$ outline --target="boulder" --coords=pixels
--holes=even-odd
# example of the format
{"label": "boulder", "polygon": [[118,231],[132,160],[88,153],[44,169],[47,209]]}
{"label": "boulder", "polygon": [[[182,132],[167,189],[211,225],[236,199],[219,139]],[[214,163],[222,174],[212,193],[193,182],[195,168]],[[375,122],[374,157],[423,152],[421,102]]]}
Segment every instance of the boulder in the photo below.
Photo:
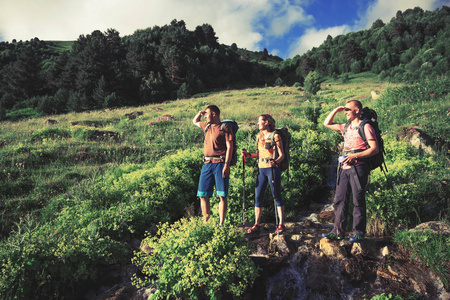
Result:
{"label": "boulder", "polygon": [[320,249],[326,256],[338,259],[342,259],[346,257],[347,256],[345,248],[340,245],[342,244],[338,241],[335,241],[323,238],[320,241]]}
{"label": "boulder", "polygon": [[56,120],[51,119],[47,119],[44,123],[44,125],[54,125],[58,123]]}
{"label": "boulder", "polygon": [[323,211],[325,212],[321,212],[318,216],[318,219],[323,223],[334,223],[335,219],[335,216],[333,211]]}
{"label": "boulder", "polygon": [[431,222],[427,222],[420,224],[414,228],[409,231],[414,232],[418,231],[422,232],[426,231],[430,231],[435,234],[442,234],[446,236],[450,236],[450,225],[447,224],[443,222],[437,221],[429,221]]}
{"label": "boulder", "polygon": [[380,96],[380,92],[378,91],[371,91],[371,95],[373,100],[377,100]]}
{"label": "boulder", "polygon": [[420,129],[412,127],[405,127],[404,129],[403,127],[403,132],[399,135],[399,139],[404,139],[408,141],[416,148],[424,151],[426,154],[433,155],[435,154],[435,150],[433,148],[434,144],[435,146],[435,141],[429,136],[420,130]]}
{"label": "boulder", "polygon": [[143,115],[143,111],[135,111],[127,114],[125,114],[125,118],[126,117],[131,120],[133,120],[137,118],[139,116]]}

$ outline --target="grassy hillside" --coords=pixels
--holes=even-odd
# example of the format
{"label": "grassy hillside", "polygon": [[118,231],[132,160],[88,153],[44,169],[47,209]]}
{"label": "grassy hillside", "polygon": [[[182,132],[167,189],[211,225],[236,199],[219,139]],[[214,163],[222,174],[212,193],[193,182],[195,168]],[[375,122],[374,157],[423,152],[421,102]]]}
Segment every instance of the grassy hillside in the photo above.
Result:
{"label": "grassy hillside", "polygon": [[[32,297],[37,294],[42,297],[58,298],[65,294],[69,285],[75,290],[83,283],[97,280],[103,266],[122,262],[132,256],[126,245],[134,237],[141,239],[152,223],[176,221],[182,217],[198,214],[196,192],[202,153],[202,132],[191,123],[194,115],[209,104],[216,104],[222,109],[221,117],[235,119],[240,125],[237,137],[239,148],[255,151],[256,120],[261,113],[273,114],[278,127],[288,126],[293,136],[292,144],[290,178],[283,174],[283,190],[288,220],[295,221],[297,212],[304,210],[323,188],[324,177],[332,152],[341,139],[339,135],[324,129],[321,124],[329,111],[351,99],[357,99],[378,111],[386,145],[389,183],[380,171],[373,171],[368,195],[369,233],[386,234],[427,220],[448,219],[449,179],[448,144],[450,140],[447,109],[450,105],[449,80],[444,78],[411,86],[398,86],[380,81],[368,74],[358,74],[345,83],[328,79],[323,82],[322,90],[314,97],[295,87],[273,87],[225,91],[197,95],[189,99],[138,107],[51,116],[55,122],[46,122],[49,118],[37,118],[15,122],[1,122],[0,133],[0,203],[2,212],[0,223],[1,236],[0,255],[1,266],[0,293],[4,299]],[[397,137],[404,128],[419,128],[439,142],[437,155],[428,156]],[[237,224],[242,221],[242,165],[232,167],[228,223]],[[246,220],[253,219],[254,176],[249,164],[246,170]],[[266,201],[268,209],[263,221],[273,222],[270,209],[271,201]],[[381,98],[372,100],[371,91],[379,91]],[[126,115],[134,112],[143,112],[134,119]],[[341,115],[337,120],[345,121]]]}
{"label": "grassy hillside", "polygon": [[50,44],[50,48],[55,51],[59,52],[70,51],[72,50],[72,46],[74,42],[75,41],[48,41]]}

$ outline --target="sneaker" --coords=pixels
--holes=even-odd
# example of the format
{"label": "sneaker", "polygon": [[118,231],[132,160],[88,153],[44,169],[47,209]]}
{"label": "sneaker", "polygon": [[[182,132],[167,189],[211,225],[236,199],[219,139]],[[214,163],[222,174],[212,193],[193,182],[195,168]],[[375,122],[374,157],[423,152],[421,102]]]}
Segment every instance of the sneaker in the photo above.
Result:
{"label": "sneaker", "polygon": [[322,238],[324,238],[332,240],[341,240],[344,238],[335,235],[334,233],[330,232],[326,234],[322,234]]}
{"label": "sneaker", "polygon": [[350,238],[349,241],[352,243],[359,242],[363,240],[364,238],[365,237],[357,234],[353,234]]}

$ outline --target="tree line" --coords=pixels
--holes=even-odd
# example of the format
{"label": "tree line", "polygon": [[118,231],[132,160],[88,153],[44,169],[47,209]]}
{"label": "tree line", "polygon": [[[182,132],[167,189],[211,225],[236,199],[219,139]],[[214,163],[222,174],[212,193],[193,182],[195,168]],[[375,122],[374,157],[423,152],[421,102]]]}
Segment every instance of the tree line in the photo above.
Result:
{"label": "tree line", "polygon": [[445,6],[434,11],[425,11],[419,7],[402,12],[398,11],[387,25],[380,19],[376,20],[369,29],[333,37],[329,35],[319,47],[313,48],[303,55],[298,55],[290,59],[285,60],[278,65],[281,75],[285,82],[294,83],[299,77],[304,78],[310,71],[317,71],[323,76],[331,76],[336,78],[349,73],[371,72],[379,74],[380,79],[396,82],[414,82],[427,77],[448,76],[450,68],[450,8]]}
{"label": "tree line", "polygon": [[178,98],[185,98],[197,93],[235,86],[245,87],[262,85],[272,81],[273,72],[269,66],[249,61],[246,52],[238,51],[236,45],[228,46],[220,44],[212,27],[208,23],[198,27],[193,31],[187,30],[184,21],[173,20],[169,25],[139,30],[129,36],[121,37],[116,30],[110,29],[105,32],[95,31],[88,35],[82,35],[73,43],[71,51],[61,52],[55,49],[54,43],[42,41],[37,38],[24,42],[0,42],[0,96],[2,109],[8,111],[33,107],[40,113],[47,114],[131,105],[140,105]]}
{"label": "tree line", "polygon": [[71,50],[63,51],[56,49],[54,43],[42,41],[37,38],[24,42],[0,42],[0,118],[5,118],[7,112],[26,110],[42,114],[52,114],[112,107],[141,105],[179,98],[186,98],[196,94],[217,89],[269,85],[303,85],[305,77],[313,70],[322,76],[349,78],[348,73],[373,72],[385,80],[411,82],[431,76],[449,75],[450,53],[450,7],[444,6],[434,11],[424,11],[418,7],[397,13],[387,25],[378,18],[369,29],[328,38],[318,47],[313,48],[306,53],[285,60],[269,54],[267,50],[256,52],[239,49],[235,43],[230,46],[220,44],[212,26],[204,24],[193,31],[188,30],[184,21],[173,20],[169,25],[138,30],[131,35],[122,37],[114,28],[103,32],[97,30],[87,35],[81,35],[73,44]]}

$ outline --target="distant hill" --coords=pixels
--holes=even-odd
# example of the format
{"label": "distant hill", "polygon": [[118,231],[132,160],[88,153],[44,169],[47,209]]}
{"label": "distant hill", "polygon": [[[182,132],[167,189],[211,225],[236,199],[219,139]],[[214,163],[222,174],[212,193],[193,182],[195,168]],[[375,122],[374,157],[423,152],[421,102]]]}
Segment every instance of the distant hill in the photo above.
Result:
{"label": "distant hill", "polygon": [[418,7],[404,11],[400,11],[386,24],[380,19],[376,20],[369,29],[333,37],[329,35],[319,47],[311,49],[306,53],[284,61],[280,63],[280,72],[287,77],[305,76],[311,71],[316,70],[324,76],[331,76],[336,78],[346,73],[357,73],[369,71],[379,75],[381,79],[399,82],[412,82],[429,77],[449,75],[450,65],[450,7],[445,6],[434,11],[425,11]]}

